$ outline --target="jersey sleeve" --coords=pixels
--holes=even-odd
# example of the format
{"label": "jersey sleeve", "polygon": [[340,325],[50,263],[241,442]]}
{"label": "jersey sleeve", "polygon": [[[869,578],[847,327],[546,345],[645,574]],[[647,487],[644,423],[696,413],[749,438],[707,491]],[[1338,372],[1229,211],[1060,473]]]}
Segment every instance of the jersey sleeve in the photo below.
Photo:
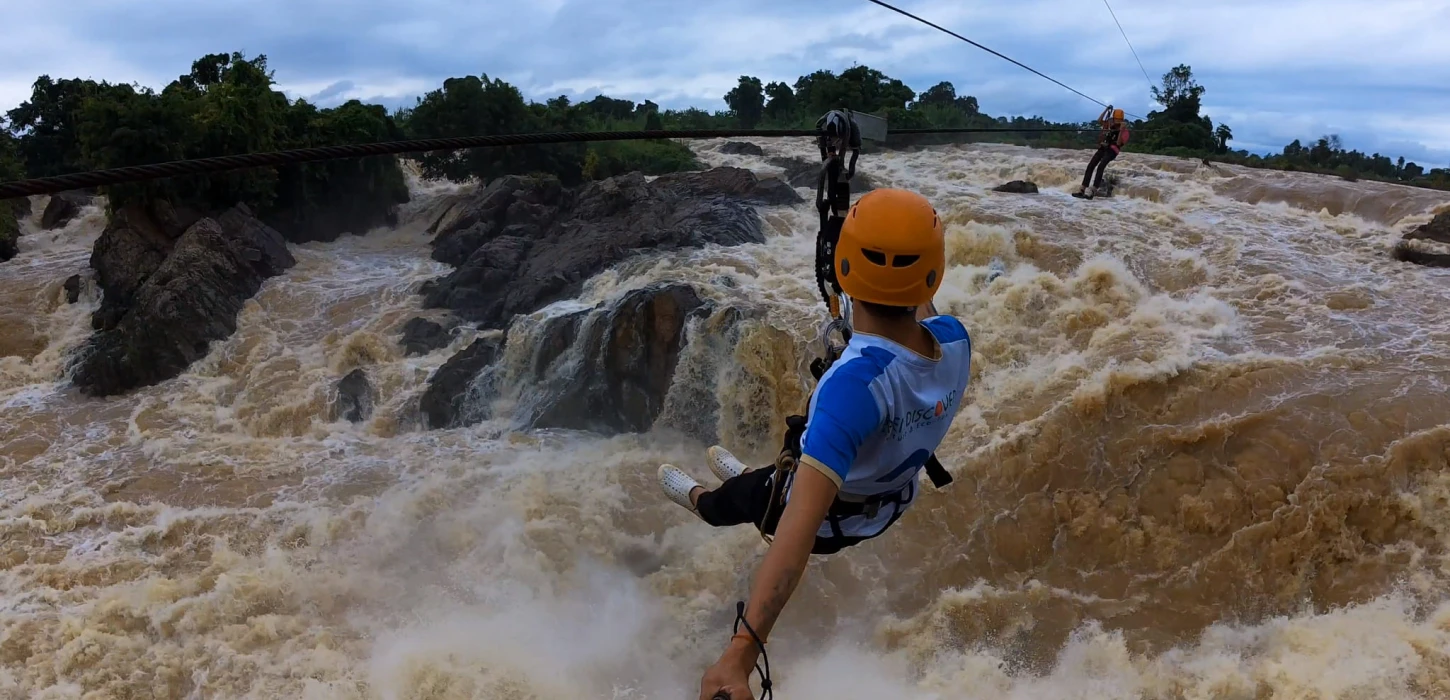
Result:
{"label": "jersey sleeve", "polygon": [[946,344],[964,341],[970,343],[970,337],[964,325],[960,320],[953,316],[947,315],[938,315],[927,319],[922,322],[941,344]]}
{"label": "jersey sleeve", "polygon": [[845,480],[861,446],[881,422],[881,409],[868,383],[852,372],[838,372],[826,378],[817,390],[802,447],[802,461],[826,475],[840,487]]}

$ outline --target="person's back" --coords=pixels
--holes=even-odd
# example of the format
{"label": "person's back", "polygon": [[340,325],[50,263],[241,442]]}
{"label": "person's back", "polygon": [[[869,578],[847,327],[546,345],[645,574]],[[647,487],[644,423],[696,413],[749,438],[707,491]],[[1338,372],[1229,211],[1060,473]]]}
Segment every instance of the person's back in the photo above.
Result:
{"label": "person's back", "polygon": [[803,461],[837,481],[839,500],[862,500],[886,494],[897,494],[871,512],[838,519],[827,518],[818,535],[822,537],[870,538],[878,535],[907,509],[916,496],[919,472],[944,439],[963,398],[969,380],[971,349],[970,339],[962,323],[950,316],[936,316],[921,322],[937,346],[932,356],[924,355],[890,338],[857,332],[842,355],[822,377],[808,410],[812,417],[802,441]]}

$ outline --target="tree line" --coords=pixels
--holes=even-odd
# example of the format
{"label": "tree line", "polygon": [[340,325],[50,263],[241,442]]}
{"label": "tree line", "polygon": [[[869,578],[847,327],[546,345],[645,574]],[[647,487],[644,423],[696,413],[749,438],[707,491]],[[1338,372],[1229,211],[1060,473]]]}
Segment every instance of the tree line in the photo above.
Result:
{"label": "tree line", "polygon": [[[190,70],[161,89],[80,79],[37,78],[29,100],[7,112],[0,133],[0,180],[42,176],[183,159],[363,142],[550,131],[646,130],[734,128],[810,128],[825,111],[842,108],[884,116],[893,128],[981,128],[1002,130],[995,133],[915,137],[913,143],[988,141],[1047,147],[1087,148],[1096,142],[1096,123],[986,115],[974,96],[959,95],[951,82],[941,82],[920,93],[876,69],[857,65],[842,71],[818,70],[788,83],[745,76],[723,97],[726,110],[664,109],[650,100],[637,102],[600,95],[577,103],[562,95],[540,103],[525,99],[518,87],[487,75],[450,78],[406,108],[394,111],[353,100],[327,110],[278,91],[266,57],[237,54],[211,54],[194,61]],[[158,199],[207,211],[245,202],[266,218],[298,227],[327,211],[348,210],[364,221],[408,196],[396,159],[380,157],[260,169],[114,186],[106,190],[113,208]],[[1228,149],[1233,130],[1201,113],[1204,88],[1182,64],[1167,72],[1152,93],[1161,108],[1132,123],[1138,131],[1126,151],[1231,161],[1249,166],[1322,172],[1450,189],[1450,171],[1343,149],[1337,136],[1326,136],[1306,147],[1296,140],[1278,154],[1263,156]],[[633,171],[660,174],[699,167],[692,152],[679,142],[664,140],[512,147],[424,154],[414,157],[425,175],[458,181],[512,174],[548,174],[570,185]],[[1014,129],[1086,129],[1079,132],[1025,132]]]}

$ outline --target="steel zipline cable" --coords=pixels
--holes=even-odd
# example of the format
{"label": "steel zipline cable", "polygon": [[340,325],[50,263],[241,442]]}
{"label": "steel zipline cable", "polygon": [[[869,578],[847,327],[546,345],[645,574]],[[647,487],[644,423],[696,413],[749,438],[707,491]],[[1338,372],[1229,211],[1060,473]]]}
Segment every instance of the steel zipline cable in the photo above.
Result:
{"label": "steel zipline cable", "polygon": [[[189,175],[193,175],[330,160],[480,148],[594,142],[669,139],[705,139],[729,137],[772,138],[819,136],[819,131],[811,129],[748,130],[744,129],[718,129],[714,130],[673,130],[598,132],[564,132],[497,135],[385,142],[308,148],[262,153],[213,157],[125,167],[0,183],[0,200],[81,189]],[[1096,130],[1080,128],[954,128],[895,130],[887,133],[903,135],[974,133],[1075,133]]]}
{"label": "steel zipline cable", "polygon": [[[1088,100],[1104,107],[1109,105],[1078,90],[1021,62],[1011,58],[957,33],[881,0],[868,0],[868,1],[938,30],[1014,64],[1056,84]],[[1124,112],[1129,116],[1138,119],[1143,119],[1140,115]]]}
{"label": "steel zipline cable", "polygon": [[1108,1],[1109,0],[1103,0],[1113,19],[1138,64],[1150,88],[1150,92],[1154,87],[1153,83],[1135,49],[1128,38],[1125,31]]}

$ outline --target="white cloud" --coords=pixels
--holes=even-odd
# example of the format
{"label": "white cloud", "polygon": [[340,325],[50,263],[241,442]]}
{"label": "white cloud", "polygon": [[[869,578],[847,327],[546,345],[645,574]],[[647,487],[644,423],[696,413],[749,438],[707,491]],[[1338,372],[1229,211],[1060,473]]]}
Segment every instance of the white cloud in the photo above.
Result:
{"label": "white cloud", "polygon": [[[74,0],[62,11],[26,3],[6,10],[7,40],[0,44],[0,104],[18,104],[38,74],[162,85],[204,53],[236,50],[268,54],[280,84],[293,96],[327,94],[329,99],[383,99],[402,104],[451,76],[484,73],[513,82],[535,99],[565,93],[586,98],[597,92],[669,105],[722,109],[721,97],[741,74],[788,82],[819,67],[840,70],[854,62],[880,69],[920,90],[947,79],[993,114],[1040,114],[1054,119],[1079,120],[1095,117],[1097,106],[1002,60],[864,0],[729,0],[715,3],[672,0],[419,0],[408,3],[385,0]],[[1430,0],[1219,0],[1209,3],[1115,0],[1112,7],[1154,79],[1175,64],[1188,63],[1206,87],[1205,112],[1234,126],[1238,144],[1277,149],[1289,140],[1338,131],[1348,146],[1371,150],[1404,147],[1420,157],[1450,159],[1450,44],[1441,38],[1450,21],[1450,2]],[[967,3],[956,0],[899,0],[898,5],[1043,71],[1080,90],[1141,115],[1153,107],[1141,73],[1106,9],[1090,0],[1023,0],[1013,3]]]}

